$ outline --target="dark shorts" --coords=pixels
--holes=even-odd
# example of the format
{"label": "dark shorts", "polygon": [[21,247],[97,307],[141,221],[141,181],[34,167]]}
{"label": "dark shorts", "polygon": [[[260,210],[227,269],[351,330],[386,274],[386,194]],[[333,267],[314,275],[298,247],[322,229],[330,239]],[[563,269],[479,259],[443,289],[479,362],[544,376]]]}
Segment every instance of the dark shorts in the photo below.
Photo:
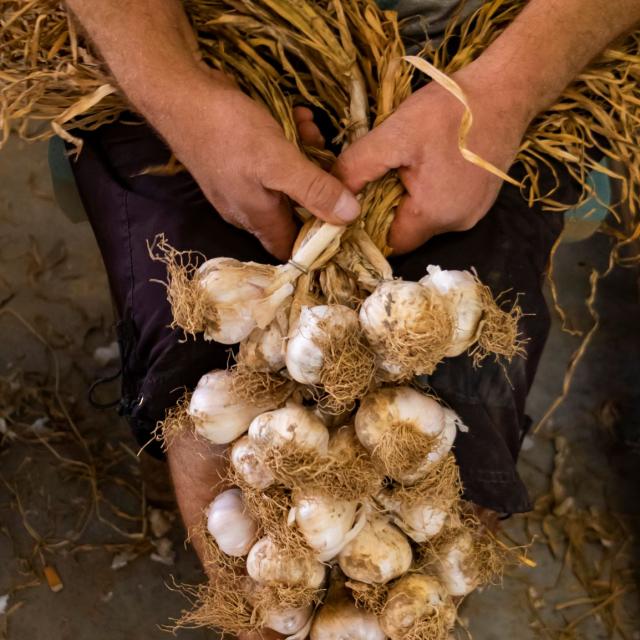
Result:
{"label": "dark shorts", "polygon": [[[171,314],[163,286],[153,281],[167,278],[163,265],[150,259],[146,242],[162,232],[175,248],[197,250],[208,257],[231,256],[237,259],[274,262],[254,237],[222,221],[187,172],[170,177],[139,175],[145,168],[168,161],[169,150],[147,126],[116,123],[82,135],[86,146],[73,166],[79,190],[103,257],[117,311],[123,370],[121,413],[128,418],[138,442],[146,444],[154,427],[187,388],[192,388],[206,371],[227,366],[228,347],[192,339],[183,342],[181,331],[169,329]],[[476,269],[481,280],[497,294],[509,289],[512,300],[518,292],[524,313],[520,328],[526,339],[527,358],[515,358],[506,372],[489,358],[476,370],[466,355],[443,362],[429,381],[436,393],[458,412],[470,430],[457,438],[455,452],[460,465],[467,498],[481,505],[507,514],[530,509],[528,494],[515,469],[520,444],[529,425],[523,408],[551,323],[541,288],[550,251],[562,227],[562,215],[541,211],[541,206],[528,207],[516,188],[505,184],[491,212],[470,231],[437,236],[412,253],[391,260],[396,275],[414,281],[422,277],[429,263],[448,269]],[[569,202],[576,197],[571,183],[565,183],[562,196]],[[157,442],[146,449],[155,455],[162,455]]]}

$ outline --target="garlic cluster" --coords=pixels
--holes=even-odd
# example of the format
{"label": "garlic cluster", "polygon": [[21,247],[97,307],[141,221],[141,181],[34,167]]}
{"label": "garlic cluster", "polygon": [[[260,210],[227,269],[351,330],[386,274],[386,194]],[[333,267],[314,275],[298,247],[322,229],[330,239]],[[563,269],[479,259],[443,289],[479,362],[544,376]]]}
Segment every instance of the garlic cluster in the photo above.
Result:
{"label": "garlic cluster", "polygon": [[338,558],[339,565],[344,574],[350,578],[368,584],[384,584],[404,574],[410,567],[412,560],[412,550],[404,534],[382,516],[376,515],[371,515],[362,529],[354,539],[344,547]]}
{"label": "garlic cluster", "polygon": [[456,617],[456,610],[442,583],[435,577],[417,573],[408,574],[397,581],[389,591],[383,611],[380,617],[380,625],[387,636],[392,640],[400,640],[410,633],[415,626],[428,619],[432,619],[434,631],[433,637],[441,637],[441,634],[453,628]]}
{"label": "garlic cluster", "polygon": [[278,279],[283,268],[251,262],[242,262],[232,258],[219,257],[204,262],[197,271],[197,281],[207,299],[216,310],[216,318],[209,321],[204,334],[205,339],[225,344],[235,344],[245,339],[256,327],[264,328],[272,321],[278,310],[293,293],[293,285],[285,278],[280,286]]}
{"label": "garlic cluster", "polygon": [[293,557],[284,553],[269,537],[264,537],[253,545],[247,557],[246,566],[248,575],[258,584],[279,584],[308,587],[316,590],[321,587],[325,578],[325,567],[321,563],[306,557]]}
{"label": "garlic cluster", "polygon": [[258,406],[238,400],[234,392],[232,374],[227,370],[214,370],[204,375],[199,381],[193,393],[187,410],[193,421],[195,430],[197,434],[218,445],[230,443],[241,435],[246,432],[252,420],[261,413],[273,407]]}
{"label": "garlic cluster", "polygon": [[222,552],[231,556],[246,556],[256,539],[258,530],[257,523],[246,511],[241,491],[235,487],[219,494],[207,508],[207,529]]}
{"label": "garlic cluster", "polygon": [[379,461],[385,472],[398,482],[409,485],[421,479],[445,457],[452,447],[460,421],[456,414],[440,405],[436,400],[409,387],[401,386],[380,389],[368,395],[362,402],[355,419],[355,427],[358,438],[367,451]]}
{"label": "garlic cluster", "polygon": [[470,271],[444,270],[437,266],[429,265],[427,269],[428,275],[422,278],[418,283],[442,298],[447,313],[454,319],[454,332],[444,356],[453,357],[462,354],[477,341],[479,331],[484,308],[481,292],[481,286],[474,275]]}
{"label": "garlic cluster", "polygon": [[358,314],[350,308],[343,305],[319,305],[311,307],[302,307],[298,321],[290,333],[286,351],[286,364],[288,372],[294,380],[303,384],[312,385],[320,384],[327,351],[332,342],[337,340],[347,331],[359,330]]}

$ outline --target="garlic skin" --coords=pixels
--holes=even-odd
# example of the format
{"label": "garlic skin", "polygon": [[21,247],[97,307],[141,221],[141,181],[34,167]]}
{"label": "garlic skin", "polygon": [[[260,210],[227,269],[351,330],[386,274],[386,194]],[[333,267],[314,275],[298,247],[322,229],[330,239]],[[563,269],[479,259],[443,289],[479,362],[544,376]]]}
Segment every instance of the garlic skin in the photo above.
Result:
{"label": "garlic skin", "polygon": [[380,492],[376,497],[376,501],[380,503],[389,514],[393,522],[408,536],[416,542],[422,543],[438,535],[446,524],[449,513],[442,509],[432,505],[427,498],[413,504],[399,498],[393,490],[387,489]]}
{"label": "garlic skin", "polygon": [[241,557],[247,554],[256,540],[258,528],[257,522],[246,512],[241,491],[235,487],[221,493],[212,501],[207,510],[207,529],[216,542],[222,552],[230,556]]}
{"label": "garlic skin", "polygon": [[345,575],[355,580],[369,584],[384,584],[400,576],[408,571],[412,561],[412,551],[407,539],[401,531],[387,521],[384,517],[377,515],[371,515],[359,534],[343,548],[338,558],[340,568]]}
{"label": "garlic skin", "polygon": [[246,432],[252,420],[261,413],[271,408],[263,406],[259,407],[237,400],[233,391],[232,374],[226,370],[214,370],[202,376],[192,394],[187,413],[192,417],[196,433],[215,444],[228,444]]}
{"label": "garlic skin", "polygon": [[479,585],[479,571],[473,553],[473,538],[469,532],[462,530],[459,535],[438,550],[438,560],[435,565],[438,576],[451,596],[465,596],[474,590]]}
{"label": "garlic skin", "polygon": [[480,323],[483,313],[483,305],[480,286],[472,273],[468,271],[444,270],[437,266],[429,265],[427,269],[428,274],[421,279],[419,284],[432,291],[443,298],[447,310],[454,319],[454,335],[445,355],[449,357],[454,357],[463,353],[476,342],[480,327]]}
{"label": "garlic skin", "polygon": [[307,606],[299,608],[289,608],[285,609],[268,611],[264,618],[264,626],[286,636],[289,636],[297,633],[306,626],[313,614],[313,606]]}
{"label": "garlic skin", "polygon": [[267,289],[276,283],[282,268],[251,262],[243,262],[227,257],[220,257],[205,261],[197,271],[198,283],[207,297],[214,304],[218,316],[215,322],[210,322],[204,334],[205,340],[214,340],[223,344],[233,344],[244,340],[257,327],[264,328],[271,322],[278,309],[293,293],[293,284],[286,282],[275,289],[274,293],[268,293]]}
{"label": "garlic skin", "polygon": [[339,598],[332,598],[319,608],[311,627],[310,640],[385,640],[386,636],[380,626],[377,617],[372,613],[361,608],[357,608],[355,604],[346,593],[341,593]]}
{"label": "garlic skin", "polygon": [[276,583],[288,585],[300,585],[316,589],[321,587],[325,579],[325,566],[317,561],[301,557],[286,557],[270,537],[264,537],[253,545],[247,557],[246,568],[248,575],[256,582],[260,584],[271,584]]}
{"label": "garlic skin", "polygon": [[323,345],[331,342],[333,336],[338,336],[348,329],[359,326],[358,315],[353,309],[342,305],[320,305],[311,307],[304,306],[296,323],[290,333],[286,351],[286,364],[288,372],[293,379],[302,384],[315,385],[320,383],[321,375],[325,359]]}
{"label": "garlic skin", "polygon": [[398,580],[389,591],[384,609],[380,617],[380,625],[387,636],[393,640],[401,640],[412,628],[415,624],[428,617],[437,616],[444,619],[443,626],[450,630],[455,624],[456,610],[444,586],[437,578],[421,574],[408,574]]}
{"label": "garlic skin", "polygon": [[323,454],[327,452],[329,439],[329,432],[320,419],[311,411],[300,405],[292,403],[284,407],[261,414],[254,418],[249,427],[248,435],[256,444],[266,447],[281,447],[291,443],[302,450],[317,452]]}
{"label": "garlic skin", "polygon": [[331,560],[339,553],[348,540],[347,536],[352,529],[356,515],[357,503],[353,501],[336,500],[316,492],[305,492],[299,491],[294,494],[292,513],[290,514],[309,545],[317,554],[317,559],[323,562]]}
{"label": "garlic skin", "polygon": [[423,460],[417,460],[411,470],[398,474],[392,479],[407,484],[412,484],[425,476],[451,450],[456,434],[457,417],[453,412],[449,412],[434,399],[406,386],[379,389],[363,399],[355,417],[355,428],[358,439],[371,455],[386,435],[391,435],[398,424],[411,425],[417,432],[432,438],[437,437],[432,449]]}
{"label": "garlic skin", "polygon": [[272,322],[264,329],[255,328],[245,341],[241,343],[238,357],[238,361],[258,371],[275,372],[282,370],[285,366],[286,338],[288,330],[288,320],[285,309],[281,308]]}
{"label": "garlic skin", "polygon": [[[424,327],[415,327],[421,306],[431,307],[433,295],[429,289],[415,282],[396,280],[382,282],[369,297],[365,299],[360,309],[359,318],[361,326],[366,338],[378,357],[378,366],[386,374],[385,378],[391,381],[406,377],[408,372],[393,360],[388,350],[390,334],[409,334],[424,330]],[[432,371],[410,371],[411,374],[418,375]]]}
{"label": "garlic skin", "polygon": [[237,474],[250,486],[258,490],[264,490],[273,484],[275,479],[268,467],[261,460],[259,454],[261,448],[247,436],[243,436],[234,443],[231,450],[230,463]]}

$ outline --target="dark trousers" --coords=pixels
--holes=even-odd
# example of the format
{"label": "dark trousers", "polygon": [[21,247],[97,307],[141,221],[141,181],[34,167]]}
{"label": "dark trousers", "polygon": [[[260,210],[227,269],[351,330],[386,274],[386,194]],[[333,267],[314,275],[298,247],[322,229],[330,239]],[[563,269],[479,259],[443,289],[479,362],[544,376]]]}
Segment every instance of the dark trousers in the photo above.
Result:
{"label": "dark trousers", "polygon": [[[146,126],[115,123],[84,134],[85,148],[73,166],[77,184],[103,257],[117,311],[123,370],[121,412],[128,418],[138,442],[147,443],[156,424],[187,388],[192,388],[206,371],[227,366],[229,348],[197,339],[182,340],[182,331],[170,330],[171,313],[162,285],[152,281],[167,279],[163,265],[150,259],[146,242],[161,232],[175,248],[201,251],[206,257],[229,256],[242,260],[274,262],[253,236],[222,221],[187,172],[170,177],[139,175],[145,168],[167,162],[170,153],[160,139]],[[527,492],[515,469],[520,444],[528,426],[524,406],[549,329],[550,320],[542,292],[542,282],[550,251],[563,226],[561,214],[543,212],[538,204],[530,208],[515,187],[505,185],[490,212],[470,231],[437,236],[410,254],[390,259],[396,276],[411,280],[422,278],[429,263],[448,269],[476,269],[481,280],[497,294],[509,289],[512,300],[517,293],[524,313],[520,328],[526,340],[527,358],[515,358],[508,368],[508,379],[502,367],[489,358],[475,370],[466,354],[443,362],[428,382],[437,394],[458,412],[470,430],[457,438],[455,447],[467,498],[483,506],[505,513],[523,512],[531,508]],[[562,195],[569,202],[574,188],[565,182]],[[156,442],[147,450],[161,456]]]}

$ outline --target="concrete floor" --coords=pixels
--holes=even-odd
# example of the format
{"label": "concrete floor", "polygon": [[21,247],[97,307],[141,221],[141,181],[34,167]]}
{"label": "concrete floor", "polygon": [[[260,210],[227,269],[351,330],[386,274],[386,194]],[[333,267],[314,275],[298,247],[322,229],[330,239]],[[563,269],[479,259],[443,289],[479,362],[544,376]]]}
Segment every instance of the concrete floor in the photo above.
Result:
{"label": "concrete floor", "polygon": [[[93,380],[118,368],[114,362],[99,364],[93,352],[113,342],[112,317],[106,282],[97,249],[87,223],[73,224],[61,214],[53,200],[43,145],[26,146],[14,140],[0,154],[0,352],[0,415],[18,416],[18,423],[0,422],[0,607],[8,594],[4,615],[0,612],[0,639],[21,640],[152,640],[167,636],[162,629],[186,605],[182,596],[168,587],[175,582],[197,582],[201,577],[196,558],[181,542],[185,534],[176,520],[165,533],[152,532],[133,440],[113,412],[93,409],[85,402],[86,389]],[[618,269],[600,283],[595,307],[601,316],[599,329],[576,369],[566,400],[538,433],[527,437],[519,468],[537,502],[535,513],[506,522],[504,535],[517,544],[532,544],[527,552],[538,567],[512,569],[501,584],[472,596],[461,612],[461,621],[476,640],[554,638],[563,639],[640,638],[640,609],[634,584],[637,548],[633,535],[640,512],[637,496],[640,476],[640,317],[638,271]],[[573,326],[586,332],[593,322],[586,306],[590,270],[606,265],[607,240],[600,237],[561,246],[555,261],[561,301]],[[567,363],[581,339],[562,332],[557,317],[529,403],[529,413],[536,422],[560,393]],[[55,567],[65,588],[53,593],[44,577],[44,567]],[[211,632],[186,630],[176,634],[185,639],[213,637]],[[100,392],[105,400],[118,391],[113,384]]]}

